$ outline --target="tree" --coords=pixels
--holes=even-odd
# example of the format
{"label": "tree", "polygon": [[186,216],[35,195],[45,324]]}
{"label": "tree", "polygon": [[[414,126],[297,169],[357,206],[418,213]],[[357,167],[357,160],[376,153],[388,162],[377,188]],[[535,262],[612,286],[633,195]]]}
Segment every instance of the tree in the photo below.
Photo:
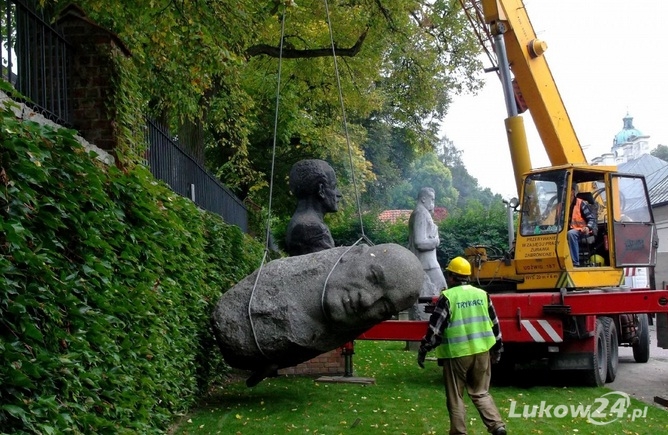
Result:
{"label": "tree", "polygon": [[440,140],[437,147],[439,160],[447,167],[449,168],[452,174],[453,186],[459,193],[457,204],[458,207],[463,207],[469,202],[476,201],[484,206],[488,207],[495,203],[501,203],[502,199],[500,195],[492,193],[489,188],[483,189],[478,185],[478,180],[469,174],[461,158],[462,151],[456,148],[453,142],[444,136]]}
{"label": "tree", "polygon": [[651,155],[658,158],[668,162],[668,146],[659,144],[655,149],[650,152]]}
{"label": "tree", "polygon": [[[282,63],[282,75],[289,78],[280,89],[280,109],[278,113],[278,143],[281,148],[295,134],[302,138],[300,153],[281,153],[281,160],[288,166],[304,156],[324,158],[348,177],[340,181],[350,183],[351,167],[347,146],[351,146],[354,168],[361,193],[379,177],[369,162],[367,151],[370,123],[382,130],[382,123],[391,131],[402,131],[399,142],[403,148],[418,151],[432,150],[434,145],[426,140],[436,129],[436,120],[444,114],[452,91],[477,86],[474,73],[477,61],[459,54],[478,52],[476,43],[465,34],[453,39],[449,29],[462,28],[462,24],[450,25],[458,20],[463,22],[456,2],[449,2],[450,8],[433,9],[429,2],[395,1],[358,2],[353,9],[340,6],[331,10],[330,19],[335,45],[349,55],[338,57],[338,78],[333,59],[324,56],[331,43],[322,1],[300,2],[300,7],[287,9],[285,44],[291,56]],[[248,61],[246,77],[251,78],[247,88],[257,96],[258,125],[272,125],[275,114],[275,81],[267,81],[266,77],[275,77],[278,61],[265,50],[252,50],[263,54]],[[252,133],[249,156],[266,154],[268,144],[272,139],[269,128]],[[266,27],[265,40],[277,47],[280,36],[278,23]],[[427,33],[424,16],[442,13],[431,20],[432,26],[442,22],[444,30],[435,36]],[[461,71],[468,71],[461,76],[450,73],[463,65],[465,59],[473,60]],[[347,122],[347,137],[339,97],[343,98]],[[455,39],[461,51],[454,55],[449,47]],[[257,82],[266,84],[261,93],[256,92]],[[261,197],[267,188],[257,191]]]}
{"label": "tree", "polygon": [[[395,127],[388,123],[375,118],[363,123],[368,133],[367,138],[363,145],[365,156],[371,164],[375,179],[368,184],[364,197],[364,204],[368,207],[372,207],[376,204],[383,207],[389,207],[393,203],[392,195],[397,193],[396,188],[404,183],[405,179],[410,176],[411,164],[417,157],[418,153],[409,144],[409,139],[405,136],[410,133],[405,128]],[[412,195],[409,191],[406,195]]]}
{"label": "tree", "polygon": [[[331,4],[328,17],[322,1],[244,0],[195,1],[189,0],[114,1],[78,0],[78,5],[98,23],[119,35],[129,48],[141,83],[138,97],[152,114],[168,122],[173,130],[195,142],[192,147],[206,158],[207,166],[241,197],[259,204],[267,204],[273,156],[278,163],[274,182],[283,185],[290,166],[298,159],[312,157],[327,159],[336,169],[343,188],[352,191],[352,172],[356,173],[360,191],[377,178],[366,154],[369,122],[402,131],[402,140],[394,145],[413,150],[434,149],[431,141],[439,120],[445,113],[453,93],[480,88],[478,44],[456,0],[364,0]],[[279,60],[276,55],[282,43],[284,50],[281,66],[281,87],[277,98]],[[331,38],[338,53],[336,71],[331,53]],[[281,40],[282,17],[285,11],[285,33]],[[46,0],[46,6],[64,6],[59,2]],[[348,125],[343,124],[342,102]],[[301,137],[298,147],[291,139]]]}
{"label": "tree", "polygon": [[426,187],[430,187],[434,189],[436,198],[435,205],[449,208],[453,207],[457,201],[458,192],[454,189],[452,175],[449,169],[442,164],[435,153],[431,152],[424,154],[411,163],[409,167],[409,174],[411,175],[392,188],[389,208],[404,209],[410,209],[414,208],[417,195],[421,188]]}

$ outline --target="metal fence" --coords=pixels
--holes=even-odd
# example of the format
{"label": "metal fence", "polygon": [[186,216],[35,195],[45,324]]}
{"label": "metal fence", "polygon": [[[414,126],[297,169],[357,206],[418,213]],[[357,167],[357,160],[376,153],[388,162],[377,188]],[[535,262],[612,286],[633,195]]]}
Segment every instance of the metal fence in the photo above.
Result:
{"label": "metal fence", "polygon": [[[15,89],[27,98],[23,103],[55,122],[70,127],[72,123],[67,82],[72,49],[60,32],[49,24],[53,19],[43,9],[38,7],[38,0],[0,0],[0,50],[2,58],[1,77],[11,83]],[[148,163],[151,171],[155,177],[164,181],[176,192],[190,199],[202,208],[222,216],[226,222],[239,226],[244,232],[248,232],[248,211],[240,200],[179,147],[166,130],[151,120],[147,120],[147,140],[149,144]]]}
{"label": "metal fence", "polygon": [[61,34],[49,24],[51,17],[47,16],[43,10],[37,7],[37,0],[0,0],[0,42],[2,57],[2,78],[11,83],[15,89],[27,98],[25,104],[53,121],[67,126],[71,124],[67,84],[70,47]]}
{"label": "metal fence", "polygon": [[147,119],[146,139],[149,145],[147,160],[148,166],[155,177],[167,183],[173,191],[190,199],[201,208],[220,215],[227,223],[239,226],[244,232],[248,231],[248,210],[241,201],[181,148],[166,129],[153,120]]}

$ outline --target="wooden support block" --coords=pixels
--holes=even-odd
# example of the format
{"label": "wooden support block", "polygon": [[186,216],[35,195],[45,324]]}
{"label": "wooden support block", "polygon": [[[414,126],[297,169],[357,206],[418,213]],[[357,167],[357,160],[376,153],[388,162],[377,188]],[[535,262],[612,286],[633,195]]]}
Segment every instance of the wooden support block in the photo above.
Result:
{"label": "wooden support block", "polygon": [[367,385],[371,384],[375,384],[375,378],[356,377],[338,376],[323,376],[315,379],[316,382],[331,383],[343,383],[362,384]]}

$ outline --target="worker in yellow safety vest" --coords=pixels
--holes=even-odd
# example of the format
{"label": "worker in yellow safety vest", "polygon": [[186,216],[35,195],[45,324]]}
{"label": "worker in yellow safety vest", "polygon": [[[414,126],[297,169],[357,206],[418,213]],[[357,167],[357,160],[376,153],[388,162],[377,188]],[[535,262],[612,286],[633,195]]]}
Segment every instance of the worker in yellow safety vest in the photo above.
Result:
{"label": "worker in yellow safety vest", "polygon": [[429,325],[418,352],[418,365],[423,369],[427,352],[434,350],[443,371],[447,406],[450,418],[450,434],[467,434],[466,412],[463,397],[465,387],[489,432],[495,435],[505,435],[507,431],[504,423],[489,391],[491,375],[491,364],[499,361],[503,346],[501,333],[496,314],[491,300],[487,292],[468,284],[472,265],[463,257],[457,257],[451,260],[446,270],[446,277],[448,288],[441,293],[429,321]]}

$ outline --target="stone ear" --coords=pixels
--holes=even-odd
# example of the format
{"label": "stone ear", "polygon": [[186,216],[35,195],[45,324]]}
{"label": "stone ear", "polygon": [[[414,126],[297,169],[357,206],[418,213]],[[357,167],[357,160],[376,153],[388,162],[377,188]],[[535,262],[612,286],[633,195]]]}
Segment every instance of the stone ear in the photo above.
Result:
{"label": "stone ear", "polygon": [[318,193],[320,197],[325,197],[325,185],[323,183],[319,183]]}

